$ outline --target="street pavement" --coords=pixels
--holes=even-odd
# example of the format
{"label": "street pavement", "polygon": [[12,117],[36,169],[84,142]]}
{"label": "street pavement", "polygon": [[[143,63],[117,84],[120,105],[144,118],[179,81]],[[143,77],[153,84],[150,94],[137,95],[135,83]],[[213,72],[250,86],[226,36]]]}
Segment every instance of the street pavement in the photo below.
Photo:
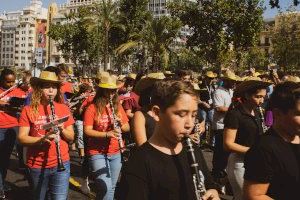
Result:
{"label": "street pavement", "polygon": [[[11,157],[11,160],[8,172],[7,179],[8,184],[13,188],[8,194],[8,200],[32,200],[31,196],[28,183],[26,178],[25,171],[18,169],[18,162],[15,151],[14,151]],[[94,199],[94,193],[88,195],[84,189],[78,185],[84,185],[84,180],[81,176],[81,167],[80,160],[76,151],[70,151],[71,159],[71,176],[75,182],[71,181],[68,199],[73,200],[87,200]],[[211,169],[212,152],[210,151],[204,150],[204,156],[207,162],[209,169]],[[93,183],[91,186],[93,190]]]}

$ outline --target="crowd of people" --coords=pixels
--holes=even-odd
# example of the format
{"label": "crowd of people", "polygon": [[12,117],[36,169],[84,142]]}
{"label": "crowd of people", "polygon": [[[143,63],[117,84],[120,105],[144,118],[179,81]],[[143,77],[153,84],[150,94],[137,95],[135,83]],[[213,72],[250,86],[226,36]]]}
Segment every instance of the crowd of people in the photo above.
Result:
{"label": "crowd of people", "polygon": [[[239,77],[232,70],[226,70],[219,74],[209,70],[201,74],[186,70],[171,71],[119,75],[113,72],[99,72],[95,78],[83,76],[77,77],[71,76],[65,64],[45,68],[38,77],[31,77],[30,72],[24,72],[20,81],[17,81],[15,72],[7,68],[2,70],[0,77],[0,199],[6,199],[6,192],[11,189],[6,179],[11,154],[15,146],[19,161],[19,168],[26,171],[32,195],[29,199],[40,200],[48,199],[59,200],[68,199],[69,182],[72,172],[70,168],[70,149],[76,150],[81,161],[83,178],[88,189],[89,182],[93,182],[95,186],[96,200],[115,200],[210,200],[227,199],[226,194],[232,195],[235,200],[284,199],[293,200],[299,199],[300,179],[300,78],[292,75],[278,75],[274,70],[260,74],[253,69]],[[212,169],[203,154],[203,150],[209,150],[213,152]]]}

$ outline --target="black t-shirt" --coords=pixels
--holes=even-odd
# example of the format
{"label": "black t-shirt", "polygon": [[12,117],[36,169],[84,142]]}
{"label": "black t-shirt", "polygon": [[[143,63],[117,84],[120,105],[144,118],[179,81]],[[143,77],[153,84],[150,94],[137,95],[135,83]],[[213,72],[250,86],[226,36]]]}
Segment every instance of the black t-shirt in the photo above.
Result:
{"label": "black t-shirt", "polygon": [[[150,144],[146,142],[133,154],[122,170],[121,175],[121,179],[118,197],[123,200],[195,200],[196,198],[193,185],[191,172],[187,157],[187,153],[185,149],[176,155],[168,155],[161,152],[155,148]],[[214,184],[208,170],[202,154],[200,150],[196,150],[195,155],[199,164],[199,169],[203,172],[205,179],[206,188],[218,188]]]}
{"label": "black t-shirt", "polygon": [[244,177],[246,180],[253,181],[261,183],[270,183],[267,193],[267,195],[274,199],[279,200],[295,200],[300,199],[300,144],[293,144],[286,142],[271,128],[266,134],[262,136],[256,144],[246,153],[245,160],[245,173]]}
{"label": "black t-shirt", "polygon": [[241,105],[238,105],[238,106],[227,112],[225,117],[224,120],[224,127],[227,128],[233,129],[237,129],[237,133],[235,141],[237,143],[244,146],[251,147],[256,141],[262,133],[263,133],[261,120],[258,113],[255,110],[255,116],[250,115],[246,113],[243,109]]}

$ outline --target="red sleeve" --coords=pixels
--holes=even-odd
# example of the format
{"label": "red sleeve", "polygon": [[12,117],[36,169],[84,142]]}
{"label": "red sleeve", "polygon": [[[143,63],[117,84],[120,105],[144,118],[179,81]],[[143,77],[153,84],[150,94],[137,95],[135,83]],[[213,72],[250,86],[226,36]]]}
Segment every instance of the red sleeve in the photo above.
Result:
{"label": "red sleeve", "polygon": [[129,120],[121,104],[119,104],[118,111],[119,116],[121,120],[121,124],[123,125],[127,123],[128,123]]}
{"label": "red sleeve", "polygon": [[30,127],[30,122],[28,114],[27,116],[27,111],[29,108],[30,107],[26,106],[22,109],[19,119],[19,126],[28,127]]}
{"label": "red sleeve", "polygon": [[83,125],[88,126],[93,126],[96,113],[96,112],[94,104],[91,104],[91,106],[90,104],[84,113],[83,122],[84,122]]}

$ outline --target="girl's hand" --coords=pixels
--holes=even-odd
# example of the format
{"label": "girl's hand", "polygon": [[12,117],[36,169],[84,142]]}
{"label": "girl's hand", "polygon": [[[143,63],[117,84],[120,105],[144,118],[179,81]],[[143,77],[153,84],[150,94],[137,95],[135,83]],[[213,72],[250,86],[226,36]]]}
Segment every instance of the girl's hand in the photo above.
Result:
{"label": "girl's hand", "polygon": [[42,145],[46,143],[47,144],[51,144],[51,143],[57,136],[57,134],[52,131],[50,132],[45,135],[39,140],[39,144]]}
{"label": "girl's hand", "polygon": [[107,132],[107,138],[113,138],[118,139],[118,138],[121,133],[121,132],[115,129],[116,130],[114,130]]}

